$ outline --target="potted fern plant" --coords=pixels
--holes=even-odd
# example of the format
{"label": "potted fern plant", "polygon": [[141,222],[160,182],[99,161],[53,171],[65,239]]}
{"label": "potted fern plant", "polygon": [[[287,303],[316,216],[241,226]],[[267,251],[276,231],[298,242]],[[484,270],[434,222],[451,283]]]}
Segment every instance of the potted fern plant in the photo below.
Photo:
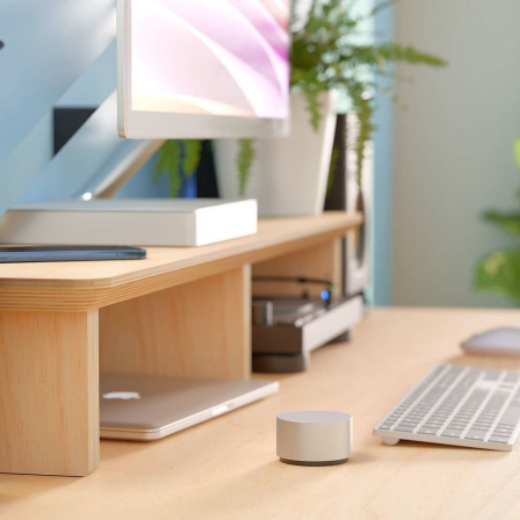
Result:
{"label": "potted fern plant", "polygon": [[335,130],[338,95],[350,99],[352,110],[357,113],[360,124],[359,138],[356,144],[359,176],[362,168],[364,150],[373,133],[374,95],[378,88],[374,78],[374,74],[386,74],[389,63],[396,62],[441,66],[445,64],[442,59],[396,43],[365,45],[355,43],[366,21],[392,2],[381,4],[362,16],[353,12],[350,0],[313,0],[302,18],[294,8],[291,26],[292,39],[291,58],[291,135],[287,138],[250,141],[218,140],[214,147],[220,192],[223,197],[232,198],[238,195],[257,198],[261,215],[270,216],[299,215],[320,213],[323,209]]}

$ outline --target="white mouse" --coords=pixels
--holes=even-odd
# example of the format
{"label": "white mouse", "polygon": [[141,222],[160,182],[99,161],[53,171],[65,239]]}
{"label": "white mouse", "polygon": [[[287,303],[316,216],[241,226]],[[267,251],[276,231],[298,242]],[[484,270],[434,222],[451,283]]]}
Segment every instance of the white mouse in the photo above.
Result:
{"label": "white mouse", "polygon": [[464,341],[461,344],[462,349],[469,354],[486,354],[512,356],[520,356],[520,328],[512,327],[498,327],[475,335]]}

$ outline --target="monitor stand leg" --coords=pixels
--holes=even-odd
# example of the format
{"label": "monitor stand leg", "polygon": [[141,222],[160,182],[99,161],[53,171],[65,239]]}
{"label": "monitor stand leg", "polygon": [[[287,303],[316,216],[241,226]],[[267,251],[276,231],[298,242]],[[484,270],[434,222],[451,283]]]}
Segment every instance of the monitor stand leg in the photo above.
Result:
{"label": "monitor stand leg", "polygon": [[98,310],[77,312],[0,311],[0,472],[22,474],[81,476],[91,473],[99,465],[99,379],[98,356]]}

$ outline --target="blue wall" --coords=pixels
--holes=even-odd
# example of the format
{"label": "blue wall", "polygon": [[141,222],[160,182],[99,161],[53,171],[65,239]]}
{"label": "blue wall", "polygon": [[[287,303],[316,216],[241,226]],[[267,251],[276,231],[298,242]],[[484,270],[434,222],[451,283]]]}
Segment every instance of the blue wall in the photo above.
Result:
{"label": "blue wall", "polygon": [[[393,106],[391,100],[379,94],[377,98],[376,124],[377,128],[374,139],[375,154],[374,177],[374,208],[373,235],[374,239],[373,250],[373,260],[372,302],[376,305],[387,305],[391,304],[392,233],[393,217],[392,196],[393,174]],[[376,15],[375,24],[376,42],[380,42],[393,38],[393,9],[385,9]],[[386,86],[391,86],[391,82],[384,80],[379,80]]]}
{"label": "blue wall", "polygon": [[[115,105],[110,106],[109,99],[117,87],[115,31],[115,0],[76,1],[62,0],[18,0],[14,2],[0,2],[0,34],[6,46],[0,53],[0,68],[2,75],[0,86],[0,113],[2,117],[0,128],[0,216],[8,206],[17,202],[43,200],[76,196],[94,179],[101,177],[112,168],[118,157],[125,155],[138,141],[121,140],[117,135]],[[52,113],[54,106],[95,106],[104,105],[62,150],[53,158]],[[154,158],[152,159],[123,190],[121,195],[151,197],[168,195],[168,183],[166,178],[157,183],[153,181]]]}

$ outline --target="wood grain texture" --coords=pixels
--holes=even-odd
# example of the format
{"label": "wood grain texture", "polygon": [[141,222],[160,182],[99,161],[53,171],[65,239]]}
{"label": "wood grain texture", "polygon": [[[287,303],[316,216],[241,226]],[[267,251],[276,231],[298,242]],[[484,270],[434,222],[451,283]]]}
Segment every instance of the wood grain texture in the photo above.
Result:
{"label": "wood grain texture", "polygon": [[[147,518],[158,520],[184,519],[197,520],[285,520],[289,519],[420,520],[454,519],[459,520],[515,520],[520,518],[520,447],[509,453],[405,442],[393,447],[383,445],[380,438],[373,436],[372,428],[389,410],[430,368],[439,363],[461,363],[474,366],[520,370],[520,359],[463,356],[457,343],[474,332],[505,324],[520,326],[520,313],[516,311],[393,309],[373,311],[357,328],[353,344],[326,346],[314,352],[310,371],[302,374],[275,377],[281,381],[280,393],[267,399],[159,441],[151,443],[105,441],[101,442],[101,468],[87,478],[78,480],[0,475],[0,517],[4,520],[140,520]],[[299,409],[325,409],[351,412],[354,418],[354,455],[349,462],[341,466],[309,468],[286,465],[278,461],[275,454],[275,417],[279,412]]]}
{"label": "wood grain texture", "polygon": [[105,372],[155,374],[182,376],[228,378],[249,378],[251,370],[251,308],[251,279],[250,266],[245,266],[228,272],[123,302],[100,310],[100,358],[101,370]]}
{"label": "wood grain texture", "polygon": [[99,460],[99,374],[98,351],[98,311],[83,313],[41,313],[0,311],[0,472],[77,476],[87,475],[98,467]]}
{"label": "wood grain texture", "polygon": [[[336,238],[301,251],[256,264],[253,267],[253,277],[271,276],[304,277],[330,280],[336,284],[336,294],[340,290],[342,282],[341,253],[341,238]],[[318,296],[325,287],[321,285],[280,282],[253,282],[252,291],[254,296],[301,296],[304,289],[311,295]]]}
{"label": "wood grain texture", "polygon": [[322,215],[308,217],[262,220],[259,224],[259,232],[255,235],[208,246],[193,248],[148,248],[148,259],[139,261],[70,262],[39,264],[0,264],[0,310],[72,310],[81,311],[99,308],[228,271],[246,264],[257,263],[324,243],[344,234],[348,230],[360,225],[362,218],[358,213],[328,212]]}

